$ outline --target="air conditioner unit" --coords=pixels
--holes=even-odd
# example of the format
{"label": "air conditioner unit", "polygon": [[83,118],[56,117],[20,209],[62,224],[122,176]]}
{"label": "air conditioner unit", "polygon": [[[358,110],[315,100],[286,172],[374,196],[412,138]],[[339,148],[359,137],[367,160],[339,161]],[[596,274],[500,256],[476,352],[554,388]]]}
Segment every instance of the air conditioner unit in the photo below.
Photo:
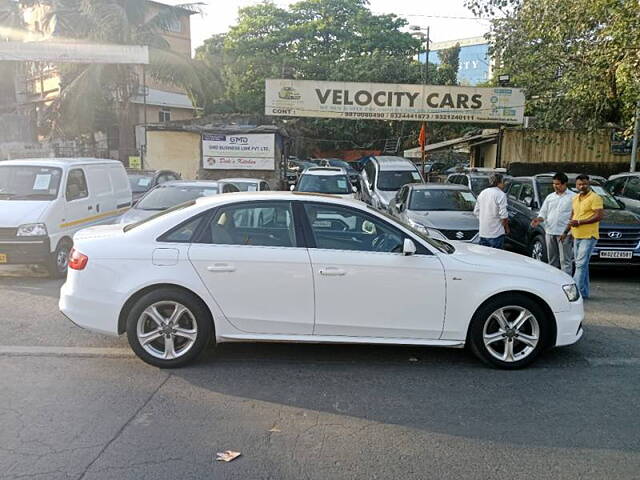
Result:
{"label": "air conditioner unit", "polygon": [[523,128],[527,129],[530,128],[536,128],[536,117],[530,116],[525,116],[524,119]]}

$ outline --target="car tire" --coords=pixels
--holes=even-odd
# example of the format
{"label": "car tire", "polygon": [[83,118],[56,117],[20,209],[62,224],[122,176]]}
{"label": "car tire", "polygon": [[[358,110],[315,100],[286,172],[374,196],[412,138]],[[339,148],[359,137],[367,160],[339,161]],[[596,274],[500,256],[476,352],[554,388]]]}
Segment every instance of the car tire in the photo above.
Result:
{"label": "car tire", "polygon": [[65,240],[59,241],[59,243],[55,251],[51,254],[46,264],[44,265],[48,273],[51,278],[65,278],[67,274],[69,256],[72,246],[72,242]]}
{"label": "car tire", "polygon": [[529,252],[530,257],[545,263],[549,262],[548,261],[547,250],[545,238],[541,235],[535,235],[532,240],[530,245]]}
{"label": "car tire", "polygon": [[213,321],[207,306],[196,296],[184,290],[168,287],[163,287],[151,291],[140,297],[129,311],[126,322],[126,331],[129,344],[136,355],[146,363],[161,368],[178,368],[190,363],[200,354],[213,338]]}
{"label": "car tire", "polygon": [[[482,361],[491,366],[502,369],[517,369],[525,367],[532,363],[547,346],[550,342],[552,320],[536,301],[524,295],[516,293],[508,293],[496,297],[483,304],[475,314],[470,324],[467,341],[472,352]],[[523,323],[518,329],[515,321],[523,319]]]}

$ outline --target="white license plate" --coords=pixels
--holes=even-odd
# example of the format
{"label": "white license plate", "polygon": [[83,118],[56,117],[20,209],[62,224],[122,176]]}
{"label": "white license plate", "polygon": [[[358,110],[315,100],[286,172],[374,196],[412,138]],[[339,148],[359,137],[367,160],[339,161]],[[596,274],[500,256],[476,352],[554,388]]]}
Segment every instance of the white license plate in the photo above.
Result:
{"label": "white license plate", "polygon": [[629,259],[633,258],[633,251],[599,251],[599,258],[614,259]]}

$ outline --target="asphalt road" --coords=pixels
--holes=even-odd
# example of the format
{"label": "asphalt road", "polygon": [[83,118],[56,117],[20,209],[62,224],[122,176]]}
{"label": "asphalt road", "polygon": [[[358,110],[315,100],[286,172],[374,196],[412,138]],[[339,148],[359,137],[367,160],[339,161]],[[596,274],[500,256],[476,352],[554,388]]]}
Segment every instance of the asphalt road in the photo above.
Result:
{"label": "asphalt road", "polygon": [[[20,268],[0,269],[0,387],[0,479],[73,479],[426,479],[490,478],[494,479],[635,478],[640,477],[640,277],[637,271],[595,272],[592,299],[587,306],[586,333],[579,345],[551,351],[527,371],[505,372],[486,368],[465,351],[411,347],[292,345],[223,345],[207,352],[191,367],[166,372],[146,365],[130,355],[125,339],[105,337],[80,330],[57,313],[57,295],[61,284]],[[242,456],[230,463],[215,462],[215,453],[229,449],[242,452]]]}

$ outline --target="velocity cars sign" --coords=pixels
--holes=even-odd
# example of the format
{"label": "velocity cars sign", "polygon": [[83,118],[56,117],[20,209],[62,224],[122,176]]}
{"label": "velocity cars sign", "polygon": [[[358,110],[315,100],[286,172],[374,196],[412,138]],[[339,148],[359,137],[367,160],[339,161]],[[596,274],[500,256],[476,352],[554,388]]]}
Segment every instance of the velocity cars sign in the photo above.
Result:
{"label": "velocity cars sign", "polygon": [[519,124],[523,122],[525,101],[524,94],[520,89],[500,87],[488,88],[422,85],[336,82],[278,79],[266,79],[265,115],[278,116],[358,119],[399,120]]}
{"label": "velocity cars sign", "polygon": [[230,169],[275,170],[275,134],[246,134],[238,135],[216,134],[202,134],[203,169]]}

